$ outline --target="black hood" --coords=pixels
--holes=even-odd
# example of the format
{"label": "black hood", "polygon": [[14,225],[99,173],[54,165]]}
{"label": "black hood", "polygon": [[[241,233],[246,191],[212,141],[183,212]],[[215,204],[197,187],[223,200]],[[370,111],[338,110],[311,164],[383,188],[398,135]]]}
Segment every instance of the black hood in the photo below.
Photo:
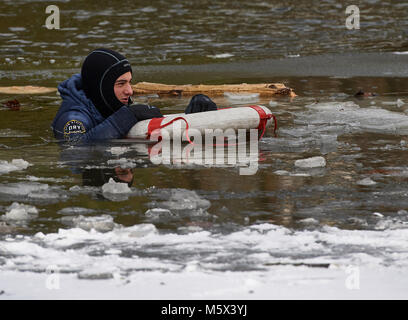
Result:
{"label": "black hood", "polygon": [[132,71],[129,61],[123,56],[115,51],[103,48],[100,48],[93,51],[86,57],[82,65],[81,74],[83,84],[83,88],[87,96],[105,119],[122,107],[123,103],[116,98],[114,91],[114,86],[116,79],[125,73]]}

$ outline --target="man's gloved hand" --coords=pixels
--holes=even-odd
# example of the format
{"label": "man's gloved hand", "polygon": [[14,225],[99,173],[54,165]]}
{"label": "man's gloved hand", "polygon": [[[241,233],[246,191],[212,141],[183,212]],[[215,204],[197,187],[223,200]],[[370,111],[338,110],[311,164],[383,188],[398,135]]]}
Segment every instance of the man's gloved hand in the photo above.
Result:
{"label": "man's gloved hand", "polygon": [[186,114],[199,112],[212,111],[218,110],[217,105],[207,96],[203,94],[197,94],[191,98],[190,102],[185,111]]}
{"label": "man's gloved hand", "polygon": [[147,105],[139,104],[133,104],[128,107],[133,113],[138,120],[138,121],[150,119],[155,118],[159,118],[163,117],[163,116],[160,111],[157,107]]}

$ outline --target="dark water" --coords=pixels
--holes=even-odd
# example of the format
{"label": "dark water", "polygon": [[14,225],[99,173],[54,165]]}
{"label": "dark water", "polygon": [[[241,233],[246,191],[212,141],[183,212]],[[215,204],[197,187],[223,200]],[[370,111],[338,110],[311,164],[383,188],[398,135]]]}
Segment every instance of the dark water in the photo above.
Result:
{"label": "dark water", "polygon": [[[62,151],[52,136],[50,124],[61,102],[58,94],[28,95],[0,95],[1,103],[17,98],[22,106],[19,112],[0,107],[0,160],[10,163],[14,159],[23,159],[31,165],[26,169],[0,173],[0,213],[7,214],[13,202],[33,206],[39,211],[35,218],[15,221],[6,219],[0,233],[8,235],[58,232],[58,228],[84,227],[74,218],[78,215],[95,218],[106,216],[102,230],[112,230],[112,221],[126,228],[148,222],[164,233],[184,234],[185,228],[198,227],[216,234],[226,234],[265,222],[299,231],[318,230],[327,225],[342,230],[381,230],[405,226],[408,218],[407,186],[408,182],[406,122],[408,107],[407,55],[401,53],[407,52],[408,4],[398,1],[363,1],[358,4],[361,18],[360,30],[347,30],[345,25],[347,1],[322,1],[316,4],[306,1],[199,1],[134,1],[87,1],[55,1],[61,11],[61,30],[48,30],[44,27],[46,1],[1,1],[0,9],[0,86],[27,85],[55,86],[78,71],[83,57],[95,47],[109,47],[125,54],[132,63],[135,81],[152,81],[170,83],[236,83],[281,82],[294,89],[298,97],[291,99],[283,97],[236,103],[223,97],[214,98],[219,106],[239,106],[254,102],[269,107],[278,118],[279,128],[277,138],[269,128],[259,145],[259,169],[255,175],[241,176],[237,166],[208,167],[188,164],[155,165],[150,161],[146,145],[117,141],[85,148],[73,148]],[[131,194],[109,196],[102,191],[101,176],[121,166],[132,170]],[[182,112],[189,98],[172,98],[138,97],[139,101],[156,105],[165,113]],[[319,170],[300,170],[294,166],[295,160],[322,155],[328,164]],[[319,103],[352,108],[350,112],[333,112],[329,117],[320,109],[309,108]],[[384,119],[382,113],[385,109],[405,122],[393,128],[395,120]],[[144,249],[160,259],[169,248],[165,246],[157,251],[153,247]],[[360,89],[378,94],[358,100],[354,95]],[[179,251],[174,257],[176,262],[191,254]],[[128,248],[122,255],[142,255],[142,250],[133,252]],[[363,244],[354,252],[369,251]],[[119,147],[124,148],[121,155],[111,151]],[[300,248],[292,255],[302,259]],[[225,268],[253,268],[245,265]],[[204,250],[203,256],[212,255]]]}
{"label": "dark water", "polygon": [[0,26],[1,84],[13,82],[31,84],[37,80],[46,85],[56,84],[79,67],[84,56],[95,47],[108,46],[125,54],[133,65],[198,64],[213,62],[216,55],[227,54],[230,57],[215,59],[219,62],[246,61],[265,59],[340,53],[347,52],[380,52],[407,51],[407,4],[400,1],[360,1],[358,5],[360,10],[360,30],[348,30],[345,26],[347,1],[322,1],[314,5],[307,1],[199,1],[178,1],[170,3],[163,1],[111,1],[102,5],[97,1],[56,1],[60,11],[60,30],[49,30],[44,26],[47,15],[44,10],[49,3],[44,1],[2,1],[0,8],[1,19]]}

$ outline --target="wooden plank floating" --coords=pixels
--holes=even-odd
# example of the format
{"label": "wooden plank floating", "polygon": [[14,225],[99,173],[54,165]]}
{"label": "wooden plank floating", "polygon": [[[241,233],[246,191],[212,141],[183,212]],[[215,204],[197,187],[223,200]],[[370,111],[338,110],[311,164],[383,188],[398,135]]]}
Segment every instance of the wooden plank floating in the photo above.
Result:
{"label": "wooden plank floating", "polygon": [[[247,84],[246,83],[238,84],[208,85],[198,84],[200,85],[170,85],[157,83],[139,82],[132,86],[135,95],[158,94],[158,95],[183,96],[191,96],[200,93],[206,94],[212,96],[217,96],[222,95],[226,92],[239,93],[259,93],[259,95],[265,97],[277,95],[295,97],[296,95],[292,89],[287,87],[283,84],[279,83]],[[10,87],[0,87],[0,93],[7,94],[41,94],[53,92],[57,90],[56,88],[33,86],[12,86]]]}
{"label": "wooden plank floating", "polygon": [[183,95],[189,96],[201,93],[213,96],[222,95],[226,92],[241,93],[259,93],[260,96],[268,96],[281,95],[295,97],[296,95],[293,90],[280,83],[247,84],[246,83],[238,84],[210,85],[169,85],[157,83],[140,82],[132,86],[135,95],[152,94],[164,95],[185,96]]}
{"label": "wooden plank floating", "polygon": [[0,93],[7,94],[41,94],[53,92],[57,91],[57,89],[55,88],[46,87],[32,86],[11,86],[9,87],[0,87]]}

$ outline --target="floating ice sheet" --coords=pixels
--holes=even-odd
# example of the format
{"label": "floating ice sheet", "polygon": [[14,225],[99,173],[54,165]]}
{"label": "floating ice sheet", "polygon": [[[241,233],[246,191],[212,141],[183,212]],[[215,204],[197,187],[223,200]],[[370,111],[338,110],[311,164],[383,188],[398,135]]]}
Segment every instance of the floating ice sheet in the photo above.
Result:
{"label": "floating ice sheet", "polygon": [[361,180],[357,181],[358,186],[359,185],[366,186],[376,185],[377,183],[373,180],[371,178],[367,177],[368,178],[365,178]]}
{"label": "floating ice sheet", "polygon": [[408,115],[401,113],[389,111],[385,109],[372,107],[368,108],[361,108],[353,102],[349,101],[340,103],[317,103],[305,106],[309,111],[297,114],[296,122],[302,124],[314,125],[333,126],[345,125],[350,132],[357,131],[382,133],[403,135],[408,134]]}
{"label": "floating ice sheet", "polygon": [[8,173],[12,171],[23,170],[29,168],[27,167],[31,165],[26,161],[22,159],[13,159],[11,162],[0,160],[0,174]]}
{"label": "floating ice sheet", "polygon": [[36,207],[15,202],[13,202],[7,209],[6,214],[0,217],[4,220],[11,220],[15,221],[26,220],[34,218],[38,216],[38,210]]}
{"label": "floating ice sheet", "polygon": [[254,102],[258,101],[259,97],[259,93],[240,93],[224,92],[224,96],[229,100],[233,101],[246,102]]}
{"label": "floating ice sheet", "polygon": [[92,217],[85,217],[81,215],[76,216],[68,216],[61,218],[62,222],[76,228],[80,228],[84,230],[89,231],[93,229],[97,231],[102,232],[112,231],[116,225],[113,220],[112,216],[108,215],[104,215]]}
{"label": "floating ice sheet", "polygon": [[0,184],[0,199],[5,201],[30,202],[55,203],[64,200],[68,198],[68,196],[64,190],[59,186],[50,186],[47,184],[43,184],[35,182],[21,182],[15,183]]}
{"label": "floating ice sheet", "polygon": [[311,168],[316,168],[325,167],[326,165],[326,161],[323,157],[319,156],[315,156],[317,157],[313,157],[304,159],[300,159],[295,161],[295,166],[297,167],[306,169]]}
{"label": "floating ice sheet", "polygon": [[0,130],[0,137],[5,138],[18,138],[29,137],[32,135],[22,132],[18,132],[20,131],[13,130],[9,128],[4,129]]}
{"label": "floating ice sheet", "polygon": [[114,155],[120,155],[125,153],[129,151],[131,149],[128,147],[113,147],[109,149],[109,152]]}
{"label": "floating ice sheet", "polygon": [[119,194],[128,193],[132,192],[127,183],[116,182],[111,178],[110,178],[108,183],[105,183],[102,187],[102,192],[104,193]]}
{"label": "floating ice sheet", "polygon": [[[261,149],[266,151],[266,150],[274,152],[281,152],[300,153],[316,149],[320,150],[321,154],[326,154],[337,149],[337,135],[314,135],[314,136],[294,138],[290,137],[286,137],[272,138],[269,137],[263,138],[260,142]],[[305,136],[309,133],[304,132]]]}
{"label": "floating ice sheet", "polygon": [[150,204],[152,206],[158,206],[163,209],[174,210],[187,210],[208,209],[211,205],[210,201],[202,198],[194,191],[185,189],[171,189],[167,190],[160,190],[160,193],[157,193],[156,197],[160,197],[162,201],[156,201]]}
{"label": "floating ice sheet", "polygon": [[234,54],[228,53],[221,53],[223,54],[207,55],[207,57],[215,59],[222,59],[229,58],[234,56]]}
{"label": "floating ice sheet", "polygon": [[71,214],[77,215],[81,215],[86,214],[95,213],[95,210],[87,208],[79,207],[67,207],[65,208],[60,210],[56,213],[63,215],[73,215]]}
{"label": "floating ice sheet", "polygon": [[105,183],[102,187],[102,193],[103,197],[112,201],[123,201],[127,200],[131,195],[139,194],[138,193],[137,191],[133,192],[127,183],[120,182],[116,182],[111,178],[110,178],[108,183]]}
{"label": "floating ice sheet", "polygon": [[31,183],[16,183],[4,184],[0,185],[0,194],[14,195],[19,196],[25,196],[38,192],[49,190],[49,186],[48,184],[44,184],[33,182],[29,182]]}
{"label": "floating ice sheet", "polygon": [[132,159],[121,158],[119,159],[111,159],[107,161],[107,164],[110,165],[120,166],[122,169],[129,168],[131,169],[136,167],[136,160]]}

